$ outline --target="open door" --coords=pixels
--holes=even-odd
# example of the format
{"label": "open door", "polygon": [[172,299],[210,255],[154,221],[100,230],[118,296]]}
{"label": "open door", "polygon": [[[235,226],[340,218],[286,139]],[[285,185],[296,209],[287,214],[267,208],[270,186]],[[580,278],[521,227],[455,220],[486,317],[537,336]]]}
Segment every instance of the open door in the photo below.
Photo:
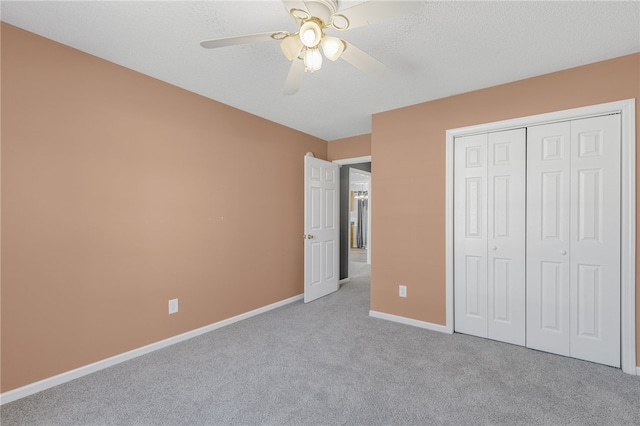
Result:
{"label": "open door", "polygon": [[306,303],[331,293],[337,291],[339,278],[339,165],[319,159],[307,155],[303,158],[305,163],[304,226],[304,301]]}

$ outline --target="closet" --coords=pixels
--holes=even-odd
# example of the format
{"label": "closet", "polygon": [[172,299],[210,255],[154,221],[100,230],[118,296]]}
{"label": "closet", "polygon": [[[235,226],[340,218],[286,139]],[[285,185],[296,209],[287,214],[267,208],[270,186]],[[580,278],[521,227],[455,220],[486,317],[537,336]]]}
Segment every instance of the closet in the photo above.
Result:
{"label": "closet", "polygon": [[620,361],[620,115],[614,114],[455,138],[454,147],[454,314],[456,331],[618,367]]}

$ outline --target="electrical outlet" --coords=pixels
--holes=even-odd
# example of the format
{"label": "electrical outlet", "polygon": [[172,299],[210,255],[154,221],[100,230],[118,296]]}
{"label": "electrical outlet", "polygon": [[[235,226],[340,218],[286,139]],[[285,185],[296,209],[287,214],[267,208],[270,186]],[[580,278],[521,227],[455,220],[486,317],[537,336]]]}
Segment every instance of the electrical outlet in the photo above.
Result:
{"label": "electrical outlet", "polygon": [[178,312],[178,299],[176,298],[177,299],[172,299],[168,301],[169,314],[173,314]]}
{"label": "electrical outlet", "polygon": [[405,285],[399,285],[399,296],[405,298],[407,297],[407,286]]}

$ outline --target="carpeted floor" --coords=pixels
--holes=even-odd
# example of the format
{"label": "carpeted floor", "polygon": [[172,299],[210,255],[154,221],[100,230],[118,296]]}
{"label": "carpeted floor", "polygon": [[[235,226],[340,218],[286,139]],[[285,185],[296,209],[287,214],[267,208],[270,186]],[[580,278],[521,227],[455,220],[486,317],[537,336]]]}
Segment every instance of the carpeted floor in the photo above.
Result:
{"label": "carpeted floor", "polygon": [[351,248],[350,251],[350,266],[354,263],[366,263],[367,261],[367,249],[357,248]]}
{"label": "carpeted floor", "polygon": [[301,302],[289,305],[2,406],[1,425],[230,425],[261,424],[328,425],[539,424],[611,425],[640,424],[640,377],[627,375],[613,368],[459,334],[447,335],[369,317],[369,267],[365,265],[338,292],[306,305]]}

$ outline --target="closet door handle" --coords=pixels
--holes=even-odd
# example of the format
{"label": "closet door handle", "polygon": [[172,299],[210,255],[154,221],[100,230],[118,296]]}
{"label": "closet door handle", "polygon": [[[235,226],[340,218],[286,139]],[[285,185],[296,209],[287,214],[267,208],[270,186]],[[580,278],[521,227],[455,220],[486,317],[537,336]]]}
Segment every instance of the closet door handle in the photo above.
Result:
{"label": "closet door handle", "polygon": [[497,246],[494,245],[494,247],[493,245],[491,249],[494,251],[498,250],[497,249]]}
{"label": "closet door handle", "polygon": [[567,254],[567,251],[565,250],[560,250],[560,254],[564,256],[565,255]]}

